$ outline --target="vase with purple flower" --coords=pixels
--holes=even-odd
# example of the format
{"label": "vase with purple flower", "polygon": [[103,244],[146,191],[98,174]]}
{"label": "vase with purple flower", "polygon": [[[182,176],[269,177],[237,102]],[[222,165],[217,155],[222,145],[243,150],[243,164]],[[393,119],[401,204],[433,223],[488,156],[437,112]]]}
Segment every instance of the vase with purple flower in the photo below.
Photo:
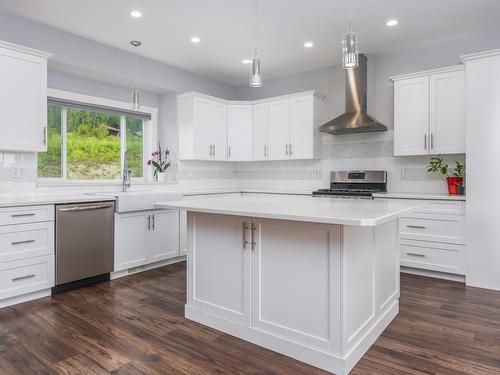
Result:
{"label": "vase with purple flower", "polygon": [[153,174],[158,182],[165,182],[167,174],[167,170],[171,164],[171,160],[169,160],[170,151],[167,148],[163,151],[160,145],[158,143],[158,150],[152,152],[151,159],[147,161],[147,165],[153,168]]}

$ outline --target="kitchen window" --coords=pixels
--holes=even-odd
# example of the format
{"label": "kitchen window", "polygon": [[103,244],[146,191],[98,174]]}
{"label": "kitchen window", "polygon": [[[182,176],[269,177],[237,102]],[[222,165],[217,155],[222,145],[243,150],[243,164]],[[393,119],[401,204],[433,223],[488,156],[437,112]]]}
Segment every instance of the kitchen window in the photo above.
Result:
{"label": "kitchen window", "polygon": [[93,181],[120,180],[122,175],[125,154],[127,150],[131,177],[137,179],[144,179],[147,173],[144,161],[150,149],[148,145],[153,143],[147,128],[151,121],[151,114],[144,112],[135,112],[122,108],[117,108],[62,99],[49,98],[48,107],[47,152],[38,153],[38,178],[65,181]]}

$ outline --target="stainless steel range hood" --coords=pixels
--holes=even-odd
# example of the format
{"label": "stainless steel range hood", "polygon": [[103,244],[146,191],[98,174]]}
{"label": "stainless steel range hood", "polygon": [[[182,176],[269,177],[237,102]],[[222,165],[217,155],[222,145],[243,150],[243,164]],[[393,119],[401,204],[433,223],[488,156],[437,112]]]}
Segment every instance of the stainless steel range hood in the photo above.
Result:
{"label": "stainless steel range hood", "polygon": [[367,114],[366,94],[367,88],[367,58],[361,54],[359,56],[359,68],[346,70],[345,101],[345,107],[346,113],[320,126],[319,131],[334,135],[357,133],[385,131],[388,130],[386,126],[378,122]]}

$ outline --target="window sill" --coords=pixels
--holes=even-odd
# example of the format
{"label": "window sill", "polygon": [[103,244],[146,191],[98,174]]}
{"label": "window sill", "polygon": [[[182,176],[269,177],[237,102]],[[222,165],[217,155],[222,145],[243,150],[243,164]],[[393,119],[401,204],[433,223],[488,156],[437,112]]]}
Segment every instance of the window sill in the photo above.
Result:
{"label": "window sill", "polygon": [[[122,181],[118,180],[82,180],[78,181],[70,180],[48,179],[38,179],[36,183],[36,187],[57,187],[62,186],[83,187],[87,186],[98,187],[122,187]],[[177,181],[170,181],[160,182],[152,181],[136,180],[132,180],[131,183],[132,187],[137,186],[153,186],[172,185],[177,184]]]}

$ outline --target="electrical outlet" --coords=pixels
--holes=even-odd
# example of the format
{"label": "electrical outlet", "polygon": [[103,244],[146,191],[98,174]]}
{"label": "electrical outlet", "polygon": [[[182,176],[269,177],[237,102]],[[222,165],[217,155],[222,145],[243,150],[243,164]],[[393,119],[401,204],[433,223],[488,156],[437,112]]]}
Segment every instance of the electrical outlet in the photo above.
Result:
{"label": "electrical outlet", "polygon": [[402,178],[406,178],[407,176],[407,169],[405,168],[401,168],[400,171],[399,177]]}
{"label": "electrical outlet", "polygon": [[11,170],[11,177],[14,178],[20,178],[21,176],[21,168],[17,167],[12,167]]}

